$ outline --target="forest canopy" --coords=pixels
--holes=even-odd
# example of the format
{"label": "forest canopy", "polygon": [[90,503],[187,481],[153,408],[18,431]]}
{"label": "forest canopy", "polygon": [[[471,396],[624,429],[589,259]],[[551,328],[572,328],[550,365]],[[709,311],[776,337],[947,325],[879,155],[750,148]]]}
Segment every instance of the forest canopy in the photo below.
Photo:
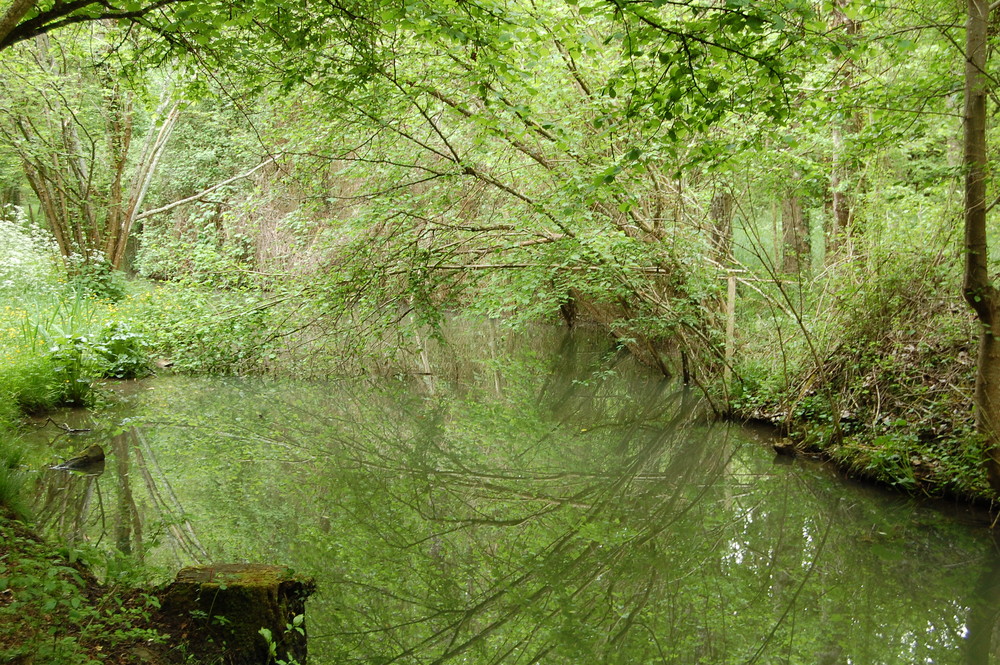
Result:
{"label": "forest canopy", "polygon": [[[955,466],[987,464],[994,489],[1000,487],[999,358],[990,333],[997,310],[987,224],[996,196],[990,176],[993,9],[988,2],[837,0],[470,1],[216,2],[5,3],[0,24],[0,173],[10,221],[21,230],[36,224],[55,243],[68,279],[102,295],[131,298],[119,282],[126,273],[161,284],[131,324],[161,355],[192,371],[313,375],[397,367],[458,312],[520,326],[539,321],[594,325],[655,370],[701,390],[718,414],[772,421],[802,442],[886,482],[953,491]],[[935,461],[895,468],[874,458],[872,442],[902,459]],[[167,295],[184,300],[185,317],[153,304]],[[963,494],[984,493],[984,476],[962,478]]]}

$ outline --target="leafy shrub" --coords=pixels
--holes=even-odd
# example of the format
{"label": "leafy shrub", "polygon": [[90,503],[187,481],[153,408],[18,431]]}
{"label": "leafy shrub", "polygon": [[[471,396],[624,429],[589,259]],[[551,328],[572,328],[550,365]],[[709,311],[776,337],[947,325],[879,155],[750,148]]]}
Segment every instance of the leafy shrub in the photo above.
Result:
{"label": "leafy shrub", "polygon": [[99,328],[95,303],[77,290],[70,299],[60,299],[49,303],[38,302],[23,321],[22,330],[24,345],[32,355],[40,356],[49,364],[51,387],[56,403],[75,405],[85,404],[91,392],[93,380],[101,375],[99,357],[95,353],[94,345]]}
{"label": "leafy shrub", "polygon": [[[209,224],[199,230],[196,238],[176,238],[150,237],[148,242],[142,243],[136,260],[136,266],[139,274],[152,279],[169,280],[188,279],[204,285],[222,288],[241,288],[249,279],[247,256],[252,256],[252,250],[241,237],[235,237],[230,241],[220,236],[214,226]],[[207,224],[206,220],[196,216],[191,222],[198,224]]]}
{"label": "leafy shrub", "polygon": [[144,294],[129,304],[133,331],[148,340],[150,349],[158,355],[172,359],[175,368],[186,371],[228,374],[261,373],[267,372],[276,357],[275,332],[277,325],[269,308],[262,306],[260,297],[212,290],[196,285],[169,284]]}
{"label": "leafy shrub", "polygon": [[105,361],[100,375],[110,378],[128,379],[145,376],[150,373],[150,363],[147,351],[148,345],[144,336],[132,328],[127,322],[115,321],[106,326],[101,332],[94,349],[97,354]]}
{"label": "leafy shrub", "polygon": [[85,258],[81,257],[73,257],[69,262],[69,285],[72,290],[96,298],[117,302],[123,299],[127,293],[127,280],[122,272],[114,270],[108,262],[98,257]]}

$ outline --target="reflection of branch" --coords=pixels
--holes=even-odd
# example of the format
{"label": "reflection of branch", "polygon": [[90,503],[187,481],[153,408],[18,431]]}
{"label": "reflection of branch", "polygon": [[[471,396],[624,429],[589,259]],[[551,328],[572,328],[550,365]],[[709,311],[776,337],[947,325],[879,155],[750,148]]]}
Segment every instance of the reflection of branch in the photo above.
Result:
{"label": "reflection of branch", "polygon": [[811,577],[820,558],[833,525],[832,518],[828,523],[811,562],[795,592],[787,604],[784,610],[758,648],[746,663],[751,665],[759,660],[764,650],[773,638],[777,630],[784,622],[792,610],[796,608],[796,603],[806,584]]}
{"label": "reflection of branch", "polygon": [[50,417],[48,417],[45,423],[51,423],[60,429],[70,434],[84,433],[92,431],[91,428],[73,428],[66,424],[61,425],[57,423]]}

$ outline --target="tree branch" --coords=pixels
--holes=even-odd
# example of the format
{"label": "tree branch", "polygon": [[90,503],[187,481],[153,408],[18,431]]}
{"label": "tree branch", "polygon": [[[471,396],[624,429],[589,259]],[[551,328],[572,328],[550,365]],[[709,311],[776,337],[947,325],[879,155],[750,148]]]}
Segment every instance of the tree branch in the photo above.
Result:
{"label": "tree branch", "polygon": [[158,208],[141,213],[135,217],[135,221],[145,219],[195,201],[210,193],[239,180],[247,178],[262,168],[277,161],[280,154],[272,156],[246,172],[237,175],[203,190],[193,195]]}
{"label": "tree branch", "polygon": [[[67,3],[57,2],[49,9],[41,12],[27,21],[20,21],[37,4],[37,0],[15,0],[15,4],[11,7],[0,21],[0,51],[15,44],[72,24],[112,19],[121,20],[137,20],[162,7],[192,0],[158,0],[136,10],[128,11],[115,8],[106,1],[94,0],[78,0]],[[96,14],[82,13],[75,13],[95,5],[106,9]]]}
{"label": "tree branch", "polygon": [[0,19],[0,44],[4,43],[9,35],[28,12],[37,5],[37,0],[14,0],[13,4],[8,9]]}

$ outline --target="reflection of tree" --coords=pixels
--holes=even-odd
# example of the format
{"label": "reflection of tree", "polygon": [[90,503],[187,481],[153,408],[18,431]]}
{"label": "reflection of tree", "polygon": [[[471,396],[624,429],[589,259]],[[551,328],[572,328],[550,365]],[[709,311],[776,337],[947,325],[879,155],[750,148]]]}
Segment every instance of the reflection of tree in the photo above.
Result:
{"label": "reflection of tree", "polygon": [[190,542],[188,558],[201,555],[182,506],[197,506],[198,528],[208,547],[228,557],[283,562],[317,576],[322,592],[310,601],[310,649],[322,662],[627,663],[790,663],[961,662],[965,624],[973,637],[978,631],[956,599],[974,596],[976,571],[953,564],[975,539],[908,505],[872,499],[802,461],[775,467],[766,451],[739,444],[745,434],[703,422],[689,395],[645,379],[630,381],[622,364],[611,376],[607,343],[567,342],[560,355],[515,356],[496,338],[470,340],[489,364],[452,359],[454,371],[437,373],[432,394],[419,379],[348,381],[318,385],[227,380],[161,379],[148,398],[145,426],[127,434],[135,502],[145,515],[168,524],[175,542]]}
{"label": "reflection of tree", "polygon": [[993,539],[986,554],[986,562],[975,588],[969,598],[969,610],[967,623],[966,665],[989,665],[1000,661],[1000,642],[995,636],[1000,626],[998,622],[1000,618],[1000,540],[994,530]]}
{"label": "reflection of tree", "polygon": [[[704,559],[690,543],[676,542],[665,534],[699,505],[734,450],[724,440],[695,425],[694,412],[682,407],[682,394],[666,398],[660,389],[649,392],[649,404],[630,402],[633,422],[623,418],[623,409],[603,409],[615,417],[605,422],[594,400],[571,394],[569,381],[558,389],[562,404],[587,404],[587,413],[560,413],[561,420],[579,423],[582,415],[603,440],[598,447],[590,436],[564,432],[543,451],[530,439],[506,446],[521,453],[531,450],[532,467],[498,468],[495,450],[464,448],[436,414],[437,427],[417,429],[409,440],[352,441],[347,448],[357,472],[348,479],[350,490],[337,508],[351,515],[350,531],[367,533],[359,541],[380,542],[384,547],[366,548],[364,558],[384,580],[412,580],[409,584],[382,586],[365,580],[342,580],[335,592],[344,594],[343,612],[370,627],[353,654],[375,654],[393,661],[441,662],[472,652],[477,662],[501,662],[519,654],[528,662],[543,658],[578,656],[612,663],[676,651],[677,640],[649,640],[650,620],[660,599],[682,578],[700,567]],[[387,526],[384,514],[362,508],[367,504],[398,506],[411,510],[411,523]],[[673,412],[674,419],[652,426],[654,405],[657,412]],[[400,644],[394,654],[381,645]]]}
{"label": "reflection of tree", "polygon": [[133,536],[135,544],[135,551],[141,560],[143,554],[142,539],[142,522],[131,491],[129,468],[129,449],[130,431],[111,437],[111,447],[115,461],[118,496],[118,507],[114,521],[116,547],[125,554],[133,554]]}
{"label": "reflection of tree", "polygon": [[958,662],[962,631],[949,600],[972,584],[966,572],[949,565],[961,548],[949,535],[916,524],[912,508],[893,508],[860,496],[814,468],[772,465],[768,454],[738,444],[726,427],[708,427],[684,395],[645,380],[632,382],[601,373],[608,367],[602,347],[589,346],[567,366],[549,354],[535,364],[516,357],[503,364],[502,393],[493,374],[471,366],[458,386],[439,381],[434,395],[411,389],[420,382],[342,382],[316,388],[247,382],[213,383],[206,391],[159,392],[166,408],[194,414],[181,426],[157,433],[157,450],[186,459],[185,501],[198,500],[213,526],[215,546],[289,563],[318,576],[322,590],[310,609],[314,652],[328,662],[625,663],[729,663]]}
{"label": "reflection of tree", "polygon": [[[90,510],[95,494],[101,503],[98,479],[105,469],[103,462],[84,471],[51,468],[44,471],[41,477],[35,511],[38,529],[43,530],[53,530],[60,534],[71,544],[86,539],[86,524],[91,517]],[[102,506],[99,518],[103,513]]]}
{"label": "reflection of tree", "polygon": [[[468,395],[464,401],[395,412],[392,428],[378,406],[351,405],[361,421],[382,423],[359,436],[353,425],[327,417],[331,475],[321,473],[312,481],[330,492],[323,501],[337,548],[312,563],[334,571],[324,586],[335,617],[323,629],[338,642],[334,659],[373,658],[393,662],[630,662],[848,662],[899,661],[913,650],[949,662],[941,654],[954,653],[960,633],[940,600],[961,586],[945,576],[914,605],[911,580],[928,578],[945,569],[942,561],[911,550],[928,535],[906,530],[909,514],[881,517],[856,504],[842,504],[843,487],[814,480],[805,485],[799,470],[776,466],[727,440],[726,430],[705,428],[677,395],[651,390],[646,404],[632,388],[627,404],[593,396],[604,388],[569,382],[590,396],[559,389],[558,430],[543,420],[550,407],[506,377],[507,395],[525,394],[525,401],[499,408]],[[914,629],[931,632],[911,646]]]}
{"label": "reflection of tree", "polygon": [[204,562],[208,557],[207,553],[196,535],[192,525],[166,474],[160,468],[156,456],[143,435],[137,428],[131,428],[127,433],[134,443],[132,449],[136,459],[136,464],[145,484],[148,498],[157,517],[171,535],[170,543],[174,547],[177,560],[184,563],[191,561]]}
{"label": "reflection of tree", "polygon": [[[118,551],[143,559],[145,551],[144,536],[147,521],[151,520],[168,531],[172,537],[169,542],[176,549],[178,562],[203,561],[206,555],[169,482],[156,463],[156,459],[137,429],[133,428],[112,436],[108,442],[113,480],[113,498],[105,503],[97,479],[105,470],[105,463],[82,472],[51,469],[46,471],[40,483],[37,506],[38,526],[71,543],[85,540],[98,544],[110,534]],[[132,480],[134,469],[143,481],[141,496],[137,499]],[[111,515],[106,514],[106,504],[114,507]],[[93,496],[98,498],[95,507]]]}

